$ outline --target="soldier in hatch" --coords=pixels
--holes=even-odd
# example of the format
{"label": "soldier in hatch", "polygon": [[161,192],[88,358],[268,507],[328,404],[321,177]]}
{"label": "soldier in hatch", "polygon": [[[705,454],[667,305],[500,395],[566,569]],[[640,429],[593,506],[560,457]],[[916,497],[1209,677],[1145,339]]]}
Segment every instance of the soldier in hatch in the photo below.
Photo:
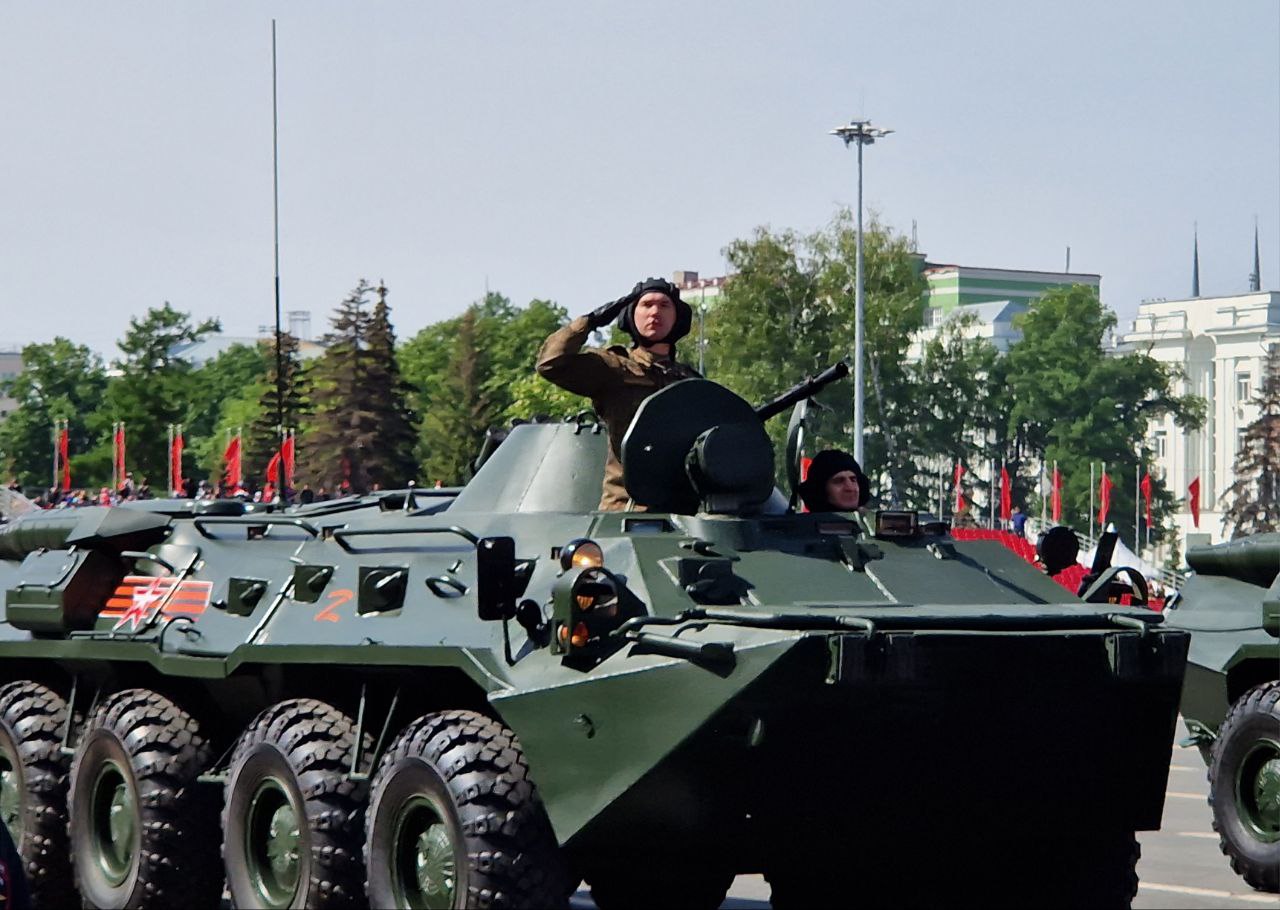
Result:
{"label": "soldier in hatch", "polygon": [[[691,330],[692,308],[681,299],[677,286],[663,279],[653,278],[637,283],[630,293],[574,320],[548,337],[538,356],[537,373],[570,392],[589,397],[597,414],[607,426],[609,445],[600,509],[607,510],[627,509],[630,499],[625,489],[619,455],[624,434],[642,401],[657,390],[680,380],[697,377],[699,373],[675,359],[675,343]],[[613,346],[603,350],[583,348],[590,332],[615,320],[633,339],[633,347]]]}

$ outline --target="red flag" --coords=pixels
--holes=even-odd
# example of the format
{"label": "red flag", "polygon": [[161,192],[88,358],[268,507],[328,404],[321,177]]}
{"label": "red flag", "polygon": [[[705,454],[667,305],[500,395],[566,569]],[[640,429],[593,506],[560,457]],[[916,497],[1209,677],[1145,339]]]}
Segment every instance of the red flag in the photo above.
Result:
{"label": "red flag", "polygon": [[1061,493],[1061,476],[1058,469],[1055,464],[1052,479],[1051,504],[1052,521],[1056,524],[1060,522],[1062,510]]}
{"label": "red flag", "polygon": [[173,439],[170,455],[171,463],[171,470],[174,490],[181,491],[184,486],[182,474],[182,456],[184,448],[184,441],[181,431],[177,431]]}
{"label": "red flag", "polygon": [[62,474],[61,476],[63,493],[69,492],[71,488],[71,473],[69,463],[69,433],[68,429],[65,425],[59,433],[58,442],[58,450],[61,463]]}
{"label": "red flag", "polygon": [[1194,527],[1199,528],[1200,508],[1200,479],[1198,475],[1188,486],[1190,508],[1193,518]]}
{"label": "red flag", "polygon": [[281,454],[278,450],[270,460],[266,469],[266,479],[271,484],[277,484],[279,480],[281,458]]}
{"label": "red flag", "polygon": [[118,486],[125,483],[126,442],[124,422],[119,422],[116,427],[114,438],[114,463]]}
{"label": "red flag", "polygon": [[1008,522],[1011,518],[1011,490],[1010,477],[1004,464],[1002,462],[1001,473],[1001,491],[1000,498],[1001,520]]}
{"label": "red flag", "polygon": [[240,439],[237,434],[230,439],[224,451],[224,461],[227,487],[233,492],[240,487],[242,479],[241,474]]}
{"label": "red flag", "polygon": [[1152,497],[1153,493],[1151,476],[1149,472],[1144,474],[1140,484],[1140,490],[1145,501],[1145,512],[1147,525],[1150,526],[1152,521],[1151,508]]}
{"label": "red flag", "polygon": [[1099,510],[1099,524],[1100,530],[1105,530],[1107,516],[1110,506],[1111,489],[1113,485],[1108,474],[1104,472],[1101,476],[1099,492],[1100,507]]}
{"label": "red flag", "polygon": [[954,511],[958,513],[962,511],[968,506],[962,492],[961,481],[964,471],[963,464],[957,462],[954,469],[953,476],[953,486],[955,497],[955,502]]}
{"label": "red flag", "polygon": [[295,459],[295,449],[294,436],[290,433],[282,443],[281,448],[282,461],[284,472],[282,486],[286,491],[292,489]]}

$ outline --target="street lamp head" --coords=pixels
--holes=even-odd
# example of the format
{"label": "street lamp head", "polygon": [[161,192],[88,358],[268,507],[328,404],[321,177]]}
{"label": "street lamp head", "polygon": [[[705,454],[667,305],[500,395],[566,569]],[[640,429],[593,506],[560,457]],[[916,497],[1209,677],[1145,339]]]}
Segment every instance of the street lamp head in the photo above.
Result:
{"label": "street lamp head", "polygon": [[869,120],[854,120],[845,125],[830,130],[828,134],[840,137],[847,147],[856,142],[862,145],[873,144],[876,139],[885,137],[894,130],[874,126]]}

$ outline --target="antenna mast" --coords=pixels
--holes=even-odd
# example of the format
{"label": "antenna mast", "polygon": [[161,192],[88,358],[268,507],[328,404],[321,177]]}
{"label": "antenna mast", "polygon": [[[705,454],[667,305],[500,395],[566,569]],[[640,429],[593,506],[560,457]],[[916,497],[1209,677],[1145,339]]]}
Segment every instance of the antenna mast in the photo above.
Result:
{"label": "antenna mast", "polygon": [[282,340],[279,250],[279,197],[277,78],[276,49],[276,20],[272,19],[272,99],[273,125],[273,200],[274,244],[274,292],[276,367],[277,371],[276,383],[277,399],[276,407],[277,427],[284,428],[284,384],[283,362],[284,356]]}

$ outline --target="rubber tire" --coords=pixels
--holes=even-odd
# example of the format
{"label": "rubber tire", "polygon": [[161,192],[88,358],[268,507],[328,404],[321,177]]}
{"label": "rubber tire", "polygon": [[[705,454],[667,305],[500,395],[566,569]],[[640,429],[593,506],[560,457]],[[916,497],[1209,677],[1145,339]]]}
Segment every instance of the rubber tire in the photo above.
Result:
{"label": "rubber tire", "polygon": [[[217,847],[217,791],[196,781],[209,766],[213,756],[196,720],[166,697],[145,689],[128,689],[110,695],[89,718],[72,761],[69,802],[71,851],[76,883],[85,907],[140,908],[217,908],[222,892]],[[92,816],[88,803],[103,759],[112,759],[119,765],[136,798],[135,803],[138,845],[128,877],[118,886],[112,886],[91,862]]]}
{"label": "rubber tire", "polygon": [[393,864],[393,831],[399,809],[407,800],[424,794],[443,810],[455,845],[456,906],[495,908],[558,908],[567,906],[567,878],[559,846],[529,774],[528,766],[515,734],[501,723],[476,712],[459,710],[426,715],[409,724],[389,747],[375,774],[368,816],[365,856],[370,903],[377,907],[398,907],[391,872]]}
{"label": "rubber tire", "polygon": [[[661,907],[667,910],[715,910],[722,905],[734,880],[734,874],[709,870],[698,871],[674,869],[664,865],[659,876],[644,875],[638,870],[595,870],[588,880],[591,888],[591,895],[599,910],[644,910],[655,907]],[[655,883],[660,883],[661,892],[655,892]],[[842,903],[849,903],[846,887],[846,898]]]}
{"label": "rubber tire", "polygon": [[[364,870],[360,858],[368,783],[348,779],[355,737],[352,719],[334,707],[311,698],[280,702],[259,714],[236,743],[226,784],[223,814],[223,853],[227,886],[233,907],[248,908],[259,906],[243,848],[248,811],[257,786],[267,775],[274,775],[287,794],[301,825],[299,889],[291,906],[311,910],[365,907]],[[372,743],[366,735],[362,744],[366,754]]]}
{"label": "rubber tire", "polygon": [[34,908],[64,908],[79,903],[73,882],[68,835],[67,793],[70,761],[60,750],[68,719],[68,706],[64,699],[51,689],[32,681],[15,681],[0,687],[0,748],[13,757],[13,773],[18,774],[22,795],[22,828],[20,837],[15,836],[15,845],[22,856]]}
{"label": "rubber tire", "polygon": [[1280,891],[1280,843],[1266,844],[1250,834],[1239,815],[1234,796],[1234,781],[1240,764],[1250,745],[1266,734],[1280,742],[1280,682],[1272,681],[1250,689],[1234,703],[1223,722],[1211,750],[1209,769],[1209,803],[1213,811],[1213,828],[1219,835],[1219,847],[1229,859],[1232,869],[1255,889],[1274,893]]}

